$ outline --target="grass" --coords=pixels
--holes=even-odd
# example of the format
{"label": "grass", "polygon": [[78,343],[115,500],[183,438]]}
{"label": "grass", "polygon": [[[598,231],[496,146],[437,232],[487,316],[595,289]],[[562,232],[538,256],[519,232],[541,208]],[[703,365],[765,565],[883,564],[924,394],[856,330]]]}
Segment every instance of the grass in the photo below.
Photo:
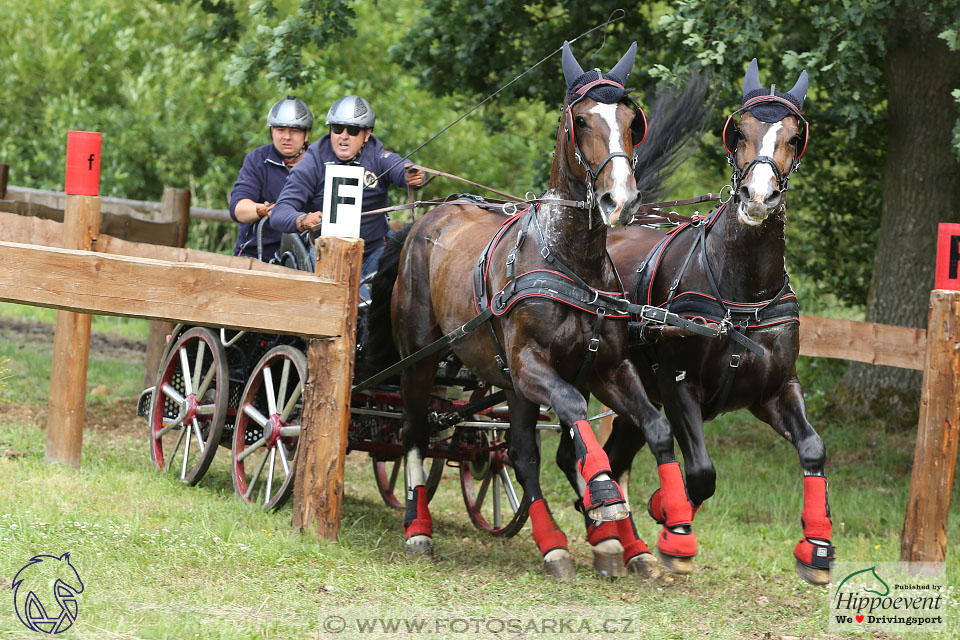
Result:
{"label": "grass", "polygon": [[[135,397],[143,377],[140,363],[94,358],[88,386],[107,385],[109,393],[90,396],[81,470],[43,463],[42,413],[49,376],[49,351],[6,335],[2,352],[18,375],[10,380],[0,420],[0,574],[10,580],[32,555],[69,552],[85,586],[76,625],[61,638],[302,638],[327,636],[322,624],[380,613],[425,618],[430,626],[447,625],[448,631],[433,637],[464,637],[449,626],[458,618],[515,619],[542,632],[548,620],[567,620],[566,632],[593,623],[593,631],[576,637],[713,638],[840,638],[872,636],[827,633],[827,590],[803,584],[793,571],[792,549],[800,535],[801,483],[795,449],[746,414],[729,415],[707,425],[708,444],[718,470],[718,492],[696,516],[700,550],[694,575],[645,581],[633,578],[613,581],[594,575],[580,515],[571,506],[572,492],[552,461],[557,435],[545,435],[542,485],[559,525],[566,532],[579,569],[575,584],[558,584],[544,575],[528,526],[515,539],[496,539],[473,528],[465,515],[455,469],[448,467],[431,507],[437,547],[432,561],[404,556],[399,512],[386,508],[378,498],[367,454],[348,455],[341,537],[336,543],[291,533],[289,507],[271,515],[242,504],[233,494],[226,450],[222,450],[199,487],[185,487],[151,469],[143,421],[134,417]],[[864,431],[847,424],[816,425],[826,441],[835,545],[842,561],[896,561],[913,453],[913,433]],[[651,456],[644,449],[635,464],[630,491],[638,511],[657,480]],[[0,603],[0,639],[37,637],[18,622],[8,595]],[[958,586],[958,509],[949,518],[948,583]],[[640,512],[636,521],[642,537],[652,544],[658,527]],[[947,637],[960,633],[955,606]],[[468,634],[492,637],[495,624]],[[617,621],[603,635],[596,625],[604,620]]]}

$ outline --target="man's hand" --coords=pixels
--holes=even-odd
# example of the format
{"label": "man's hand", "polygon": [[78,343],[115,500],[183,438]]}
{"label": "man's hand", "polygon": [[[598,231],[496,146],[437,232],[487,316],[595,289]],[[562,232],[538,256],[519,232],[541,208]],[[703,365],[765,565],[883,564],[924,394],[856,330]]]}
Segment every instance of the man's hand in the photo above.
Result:
{"label": "man's hand", "polygon": [[322,211],[316,211],[302,215],[297,220],[297,231],[303,231],[315,228],[314,230],[319,230],[322,218]]}
{"label": "man's hand", "polygon": [[407,163],[403,166],[406,173],[406,181],[408,186],[418,188],[422,186],[424,182],[424,173],[421,168],[410,163]]}
{"label": "man's hand", "polygon": [[270,216],[271,212],[275,205],[275,203],[271,203],[268,201],[256,204],[256,211],[258,218],[262,218]]}

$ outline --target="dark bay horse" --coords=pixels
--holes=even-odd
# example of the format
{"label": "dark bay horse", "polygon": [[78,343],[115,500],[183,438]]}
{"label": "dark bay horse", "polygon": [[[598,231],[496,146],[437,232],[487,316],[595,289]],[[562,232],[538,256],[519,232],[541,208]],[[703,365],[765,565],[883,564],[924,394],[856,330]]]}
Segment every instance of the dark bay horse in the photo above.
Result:
{"label": "dark bay horse", "polygon": [[[674,454],[669,425],[647,398],[634,365],[627,358],[627,323],[613,311],[610,301],[623,298],[623,288],[606,250],[608,226],[627,223],[639,201],[631,164],[633,144],[643,139],[645,118],[624,88],[635,57],[636,43],[609,73],[583,72],[566,43],[563,48],[563,70],[568,89],[557,134],[549,188],[540,205],[505,220],[501,214],[478,206],[451,203],[431,210],[408,228],[396,266],[384,254],[375,288],[371,318],[382,312],[384,282],[394,282],[391,303],[392,336],[401,356],[408,356],[487,312],[489,320],[452,344],[455,355],[478,377],[505,390],[511,419],[508,454],[525,494],[535,539],[548,574],[567,579],[576,572],[564,533],[555,524],[540,487],[536,424],[541,404],[553,407],[563,427],[561,436],[575,451],[577,482],[586,514],[617,528],[631,571],[654,576],[659,570],[656,560],[635,532],[622,492],[610,475],[610,465],[587,420],[587,397],[590,392],[637,424],[660,466],[668,468],[661,481],[668,524],[657,546],[666,557],[687,558],[696,553],[696,539],[690,527],[692,513]],[[427,411],[439,359],[435,354],[403,370],[400,380],[406,418],[402,437],[407,464],[407,509],[403,524],[408,552],[431,554],[433,543],[432,523],[420,470],[430,434]],[[374,343],[384,326],[370,326]],[[623,568],[622,548],[615,557]]]}
{"label": "dark bay horse", "polygon": [[[804,505],[802,516],[803,539],[794,547],[798,574],[813,584],[828,583],[834,552],[830,543],[831,523],[824,472],[824,444],[807,419],[795,365],[799,352],[799,308],[784,267],[786,214],[785,194],[790,176],[807,146],[807,126],[801,110],[808,84],[805,71],[788,93],[760,87],[757,62],[752,60],[744,81],[742,107],[727,119],[722,137],[733,168],[731,199],[710,216],[667,233],[639,226],[618,229],[609,235],[608,249],[638,303],[665,306],[682,316],[712,319],[727,331],[720,339],[668,336],[647,331],[645,344],[631,346],[631,356],[653,401],[662,404],[683,454],[689,498],[695,510],[715,492],[716,473],[704,442],[703,422],[728,411],[746,408],[796,447],[803,472]],[[629,470],[634,454],[644,445],[644,435],[625,418],[617,417],[607,447],[615,478]],[[661,522],[664,497],[658,490],[650,499],[648,513]]]}

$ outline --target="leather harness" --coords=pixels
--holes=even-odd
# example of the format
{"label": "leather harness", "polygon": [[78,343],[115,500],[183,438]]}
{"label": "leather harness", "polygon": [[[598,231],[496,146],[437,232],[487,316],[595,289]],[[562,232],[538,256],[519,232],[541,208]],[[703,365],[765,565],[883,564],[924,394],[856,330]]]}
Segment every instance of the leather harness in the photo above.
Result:
{"label": "leather harness", "polygon": [[[638,305],[653,305],[653,284],[664,256],[670,245],[682,233],[690,229],[698,235],[691,244],[679,271],[672,282],[666,299],[661,306],[683,318],[700,318],[720,324],[720,333],[730,338],[733,344],[729,365],[724,371],[720,389],[713,402],[712,411],[723,407],[745,348],[762,357],[765,349],[747,336],[749,330],[799,321],[799,306],[797,297],[789,283],[789,275],[784,271],[784,283],[777,295],[768,300],[748,303],[725,300],[720,294],[705,251],[707,235],[727,207],[725,202],[708,217],[697,217],[668,233],[648,254],[638,269],[638,277],[630,301]],[[655,332],[651,331],[649,321],[638,319],[631,323],[631,339],[640,349],[655,375],[660,363],[654,345],[657,341]],[[679,284],[697,251],[710,288],[709,292],[679,290]]]}

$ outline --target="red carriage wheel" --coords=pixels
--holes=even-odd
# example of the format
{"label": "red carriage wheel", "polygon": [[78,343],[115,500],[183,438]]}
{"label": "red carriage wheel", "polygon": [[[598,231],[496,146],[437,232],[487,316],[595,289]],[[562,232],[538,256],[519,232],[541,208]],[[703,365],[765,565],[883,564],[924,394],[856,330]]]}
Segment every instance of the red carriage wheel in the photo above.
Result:
{"label": "red carriage wheel", "polygon": [[203,477],[213,459],[221,439],[227,410],[229,390],[229,376],[225,352],[217,336],[207,328],[188,329],[177,340],[161,364],[149,411],[151,460],[159,471],[175,470],[182,482],[193,486]]}
{"label": "red carriage wheel", "polygon": [[[386,505],[397,510],[405,510],[405,461],[404,456],[386,458],[381,455],[371,454],[375,481],[381,497]],[[428,502],[433,497],[439,485],[444,467],[444,459],[433,458],[423,460],[423,474],[427,491]]]}
{"label": "red carriage wheel", "polygon": [[476,460],[462,462],[460,466],[460,479],[461,489],[468,515],[475,526],[496,536],[512,537],[521,530],[528,517],[528,503],[526,494],[518,495],[517,489],[523,487],[517,479],[507,453],[507,441],[501,437],[505,429],[491,430],[490,434],[479,432],[476,447],[490,450],[479,453]]}
{"label": "red carriage wheel", "polygon": [[258,504],[269,510],[279,509],[292,494],[302,414],[302,396],[307,374],[306,358],[302,352],[289,345],[279,345],[269,350],[256,365],[247,382],[240,398],[234,430],[232,453],[233,480],[237,495],[246,502]]}

